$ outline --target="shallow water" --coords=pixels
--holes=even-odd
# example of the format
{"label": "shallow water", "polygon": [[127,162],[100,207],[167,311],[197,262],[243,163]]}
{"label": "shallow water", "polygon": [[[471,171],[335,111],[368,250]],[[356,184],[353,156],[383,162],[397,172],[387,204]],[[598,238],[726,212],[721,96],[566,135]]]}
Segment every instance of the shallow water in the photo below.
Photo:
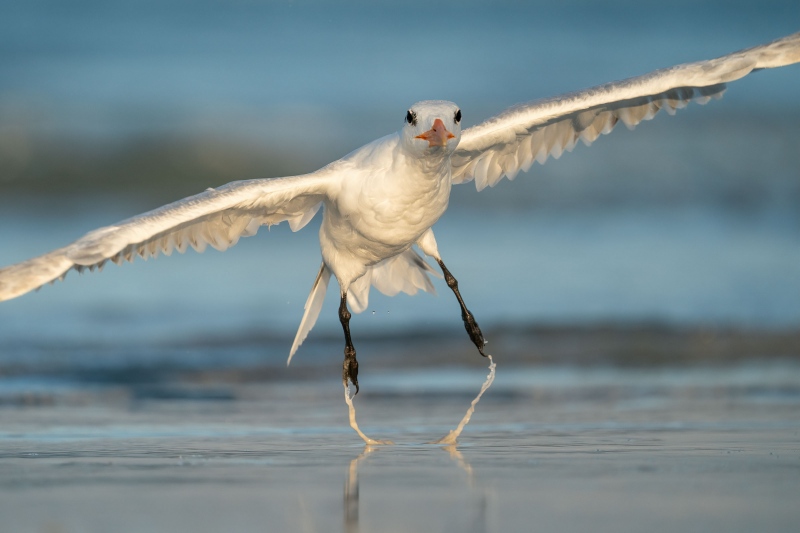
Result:
{"label": "shallow water", "polygon": [[[469,185],[455,190],[451,209],[436,227],[440,249],[488,337],[499,371],[455,448],[426,444],[456,427],[487,373],[465,337],[453,298],[439,279],[439,297],[372,297],[370,308],[351,323],[361,359],[361,392],[356,399],[360,426],[371,436],[399,444],[368,449],[349,427],[342,395],[340,330],[333,297],[289,369],[283,365],[320,259],[313,225],[297,235],[277,226],[225,253],[187,254],[81,276],[0,305],[0,532],[213,531],[610,531],[794,532],[800,519],[800,370],[796,329],[800,321],[797,108],[798,67],[756,74],[733,84],[723,100],[615,134],[479,195]],[[63,246],[84,233],[172,199],[156,186],[190,193],[234,179],[309,171],[397,127],[411,101],[440,97],[460,102],[468,126],[512,104],[740,49],[796,31],[797,1],[730,7],[728,2],[682,2],[646,7],[640,2],[487,4],[468,2],[394,6],[308,2],[74,2],[12,1],[0,19],[0,167],[0,267]],[[621,330],[585,331],[586,324],[616,324]],[[428,53],[434,35],[438,54]]]}
{"label": "shallow water", "polygon": [[[313,229],[294,235],[279,226],[224,253],[190,254],[78,276],[0,306],[0,508],[4,530],[17,532],[192,531],[533,531],[794,531],[800,515],[795,502],[800,486],[800,371],[796,345],[747,348],[743,363],[722,348],[723,363],[704,343],[693,357],[671,352],[676,338],[659,347],[668,366],[654,366],[636,331],[609,348],[602,337],[571,333],[569,324],[600,322],[635,325],[644,321],[682,326],[732,327],[733,331],[791,329],[800,321],[797,222],[792,212],[742,214],[702,206],[694,209],[511,212],[476,223],[467,211],[454,210],[436,228],[470,306],[486,329],[499,371],[454,450],[427,443],[445,436],[460,420],[487,373],[463,332],[453,298],[438,279],[439,296],[373,298],[370,310],[353,318],[362,390],[356,400],[359,424],[369,437],[392,440],[398,445],[369,449],[349,427],[340,381],[341,341],[332,300],[289,369],[283,366],[319,256]],[[10,263],[63,244],[86,230],[120,217],[93,206],[68,217],[31,212],[22,206],[0,212],[0,238]],[[566,324],[555,341],[514,333],[512,325]],[[566,345],[579,363],[588,359],[600,365],[534,364]],[[594,355],[626,353],[627,369]],[[467,235],[482,243],[477,259]],[[407,338],[423,323],[422,339]]]}
{"label": "shallow water", "polygon": [[637,370],[553,368],[536,371],[499,365],[495,388],[488,391],[455,449],[425,443],[453,429],[485,375],[477,368],[442,389],[422,380],[415,391],[402,384],[409,378],[390,371],[375,376],[356,399],[361,425],[370,436],[393,439],[398,445],[367,448],[347,426],[347,414],[337,379],[251,384],[222,383],[182,385],[183,397],[136,394],[129,387],[83,387],[54,395],[51,404],[0,407],[0,513],[5,531],[266,531],[586,531],[793,531],[800,515],[795,502],[800,483],[800,368],[794,362],[718,369]]}

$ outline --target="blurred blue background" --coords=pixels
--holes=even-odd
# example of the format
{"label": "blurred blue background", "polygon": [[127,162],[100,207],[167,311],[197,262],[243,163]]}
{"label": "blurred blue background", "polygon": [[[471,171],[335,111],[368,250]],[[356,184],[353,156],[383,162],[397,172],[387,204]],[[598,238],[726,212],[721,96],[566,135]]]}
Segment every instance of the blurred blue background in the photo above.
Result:
{"label": "blurred blue background", "polygon": [[[291,175],[311,171],[379,136],[400,128],[407,107],[417,100],[440,98],[459,102],[468,127],[514,104],[760,44],[799,30],[800,6],[797,2],[550,2],[450,2],[180,1],[25,1],[4,2],[0,31],[0,264],[11,264],[68,243],[89,230],[234,179]],[[611,135],[479,194],[471,184],[456,188],[449,211],[435,228],[442,252],[478,320],[487,329],[534,324],[664,324],[669,326],[795,329],[800,322],[800,66],[754,74],[731,85],[723,100],[658,117],[630,132],[621,127]],[[181,342],[187,339],[268,335],[278,346],[265,357],[279,361],[286,355],[320,261],[314,223],[296,235],[283,226],[265,230],[222,255],[214,251],[108,268],[101,274],[70,275],[65,282],[0,305],[0,340],[5,358],[19,359],[33,346]],[[458,309],[445,284],[438,282],[439,296],[384,298],[373,291],[370,309],[352,322],[355,336],[407,332],[418,326],[463,336]],[[339,338],[335,298],[330,297],[312,336]],[[338,340],[326,345],[338,354]]]}
{"label": "blurred blue background", "polygon": [[[284,363],[320,262],[315,221],[295,235],[285,225],[263,230],[226,252],[194,252],[77,275],[0,305],[0,515],[8,531],[148,531],[331,530],[362,531],[529,531],[533,523],[561,531],[725,531],[793,531],[797,529],[800,317],[800,65],[750,75],[732,84],[723,99],[613,133],[479,194],[471,183],[454,188],[450,209],[435,227],[439,247],[498,362],[497,376],[451,459],[427,442],[451,430],[486,376],[485,363],[465,336],[456,300],[440,279],[437,296],[371,296],[369,309],[350,322],[360,361],[359,420],[368,434],[402,443],[371,456],[347,426],[340,377],[343,346],[334,283],[316,327],[287,369]],[[0,6],[0,268],[65,245],[87,232],[227,181],[307,173],[400,126],[409,106],[420,99],[453,99],[469,127],[512,105],[761,44],[800,30],[800,1],[478,1],[4,0]]]}

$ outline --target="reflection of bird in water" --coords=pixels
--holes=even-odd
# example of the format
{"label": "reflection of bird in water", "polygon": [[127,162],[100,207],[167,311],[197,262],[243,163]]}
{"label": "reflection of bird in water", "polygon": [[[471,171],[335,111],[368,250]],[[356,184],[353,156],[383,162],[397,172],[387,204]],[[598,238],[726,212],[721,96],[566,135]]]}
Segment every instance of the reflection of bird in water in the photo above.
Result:
{"label": "reflection of bird in water", "polygon": [[462,111],[456,104],[444,101],[416,102],[406,113],[401,130],[375,141],[309,175],[233,182],[92,232],[69,245],[33,259],[0,270],[0,300],[16,297],[76,270],[100,268],[108,261],[119,263],[193,247],[202,251],[207,244],[222,250],[236,243],[240,237],[254,235],[260,226],[288,221],[293,230],[300,230],[324,206],[320,237],[322,263],[290,352],[290,360],[317,320],[331,275],[336,276],[340,289],[339,316],[345,339],[342,379],[358,388],[358,363],[350,329],[350,309],[359,313],[366,308],[371,285],[387,295],[434,290],[429,276],[436,271],[411,246],[435,259],[459,303],[463,322],[471,340],[484,356],[484,336],[460,294],[458,283],[444,264],[431,228],[448,208],[451,185],[475,181],[478,191],[529,169],[534,161],[542,162],[572,149],[579,139],[587,145],[622,121],[630,127],[654,116],[662,108],[671,113],[693,100],[702,103],[723,93],[726,83],[742,77],[754,70],[784,66],[800,61],[800,32],[771,43],[710,60],[677,66],[634,78],[513,107],[473,127],[462,130]]}
{"label": "reflection of bird in water", "polygon": [[[350,420],[351,427],[366,441],[365,450],[350,462],[345,480],[344,507],[345,533],[357,533],[359,529],[359,492],[358,469],[361,462],[383,444],[394,444],[390,441],[381,441],[369,438],[361,431],[356,422],[355,411],[350,394],[349,388],[345,385],[345,398],[349,408]],[[494,380],[496,365],[489,354],[489,373],[486,378],[478,393],[471,403],[464,416],[456,428],[440,439],[429,444],[444,445],[440,448],[447,452],[452,460],[466,473],[469,487],[475,488],[475,479],[473,469],[456,446],[458,438],[474,412],[475,408],[481,397]],[[478,510],[482,519],[469,521],[471,530],[478,531],[486,531],[486,497],[484,493]],[[481,523],[484,527],[479,530],[475,528]]]}
{"label": "reflection of bird in water", "polygon": [[357,457],[350,461],[347,473],[345,478],[344,499],[343,503],[344,509],[343,513],[346,533],[357,533],[359,530],[359,505],[360,501],[359,494],[358,468],[360,463],[368,455],[372,453],[375,449],[372,445],[367,444],[364,449]]}
{"label": "reflection of bird in water", "polygon": [[[344,531],[348,533],[358,533],[360,529],[360,495],[359,468],[368,456],[380,448],[367,444],[359,455],[350,461],[345,479],[343,505]],[[470,514],[474,512],[478,515],[469,517],[466,522],[467,526],[458,528],[459,531],[470,532],[487,532],[487,498],[484,490],[478,490],[479,502],[477,506],[469,504]],[[470,489],[478,489],[472,467],[455,445],[451,444],[440,448],[448,453],[450,457],[467,475],[467,484]]]}

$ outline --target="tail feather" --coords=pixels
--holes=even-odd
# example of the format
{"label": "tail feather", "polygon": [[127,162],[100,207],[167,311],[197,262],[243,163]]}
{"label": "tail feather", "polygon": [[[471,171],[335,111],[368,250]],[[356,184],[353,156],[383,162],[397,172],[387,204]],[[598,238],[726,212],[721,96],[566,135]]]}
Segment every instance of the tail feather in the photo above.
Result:
{"label": "tail feather", "polygon": [[[368,268],[365,274],[350,284],[347,293],[348,303],[353,313],[360,313],[368,307],[370,286],[374,286],[381,292],[391,297],[402,291],[412,296],[420,290],[436,293],[428,275],[440,276],[414,249],[409,249],[404,252],[381,262]],[[328,285],[332,274],[329,268],[323,263],[304,307],[305,311],[292,346],[287,362],[289,365],[297,350],[313,327],[321,310]]]}
{"label": "tail feather", "polygon": [[310,293],[304,307],[304,313],[291,349],[287,362],[287,367],[291,362],[292,358],[313,327],[318,317],[322,307],[331,275],[331,271],[323,263]]}
{"label": "tail feather", "polygon": [[420,290],[435,294],[435,289],[428,275],[441,276],[413,249],[409,248],[405,252],[369,267],[364,275],[350,284],[348,291],[348,303],[354,313],[360,313],[367,308],[369,299],[369,289],[373,286],[387,296],[394,296],[401,292],[411,295],[415,294]]}

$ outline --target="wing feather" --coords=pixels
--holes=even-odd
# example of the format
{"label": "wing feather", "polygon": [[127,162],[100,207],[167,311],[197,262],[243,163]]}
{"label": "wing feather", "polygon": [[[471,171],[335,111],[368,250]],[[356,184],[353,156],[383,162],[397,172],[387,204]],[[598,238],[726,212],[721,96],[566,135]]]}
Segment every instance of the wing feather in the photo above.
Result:
{"label": "wing feather", "polygon": [[324,171],[301,176],[233,182],[178,201],[107,227],[95,230],[65,247],[32,259],[0,269],[0,301],[16,297],[58,279],[63,279],[70,270],[101,269],[108,260],[118,265],[126,261],[131,262],[137,257],[147,259],[161,254],[170,255],[174,249],[182,253],[190,246],[200,253],[209,245],[218,250],[224,250],[236,244],[240,238],[254,235],[260,226],[289,221],[292,231],[298,231],[312,219],[326,197],[330,175]]}
{"label": "wing feather", "polygon": [[550,157],[558,158],[566,151],[571,151],[579,139],[588,146],[601,135],[610,133],[619,120],[631,129],[644,120],[650,120],[663,108],[671,115],[692,101],[702,104],[722,96],[728,82],[741,78],[754,70],[783,66],[800,62],[800,32],[767,44],[740,51],[715,59],[680,65],[637,77],[555,97],[515,106],[480,124],[464,130],[458,147],[452,157],[454,183],[464,183],[474,179],[478,190],[495,185],[505,176],[512,180],[520,170],[527,171],[535,160],[542,164]]}

